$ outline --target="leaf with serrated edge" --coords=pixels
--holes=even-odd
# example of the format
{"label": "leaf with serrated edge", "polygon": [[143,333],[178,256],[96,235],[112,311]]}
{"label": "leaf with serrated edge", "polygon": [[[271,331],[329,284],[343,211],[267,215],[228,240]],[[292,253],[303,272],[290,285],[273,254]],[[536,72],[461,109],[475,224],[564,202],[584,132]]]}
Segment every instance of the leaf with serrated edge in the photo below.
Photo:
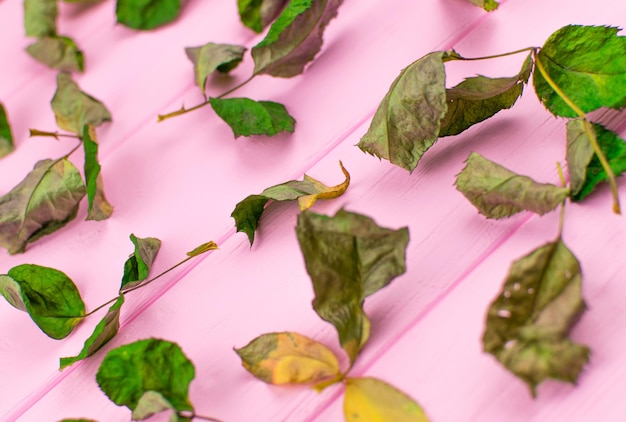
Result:
{"label": "leaf with serrated edge", "polygon": [[309,211],[300,213],[296,230],[299,242],[305,261],[307,271],[312,280],[315,296],[313,303],[314,309],[322,319],[332,324],[337,330],[342,347],[347,353],[352,364],[369,336],[369,321],[363,310],[364,299],[389,284],[393,279],[406,271],[405,262],[405,252],[409,237],[407,228],[392,230],[379,227],[371,218],[361,215],[341,210],[333,217],[316,214]]}
{"label": "leaf with serrated edge", "polygon": [[367,133],[363,136],[358,145],[361,150],[384,159],[409,171],[413,171],[423,155],[438,139],[441,119],[445,116],[447,109],[444,62],[450,58],[453,53],[440,51],[431,53],[419,59],[403,70],[393,83],[377,109]]}
{"label": "leaf with serrated edge", "polygon": [[256,338],[244,347],[235,350],[242,360],[242,364],[252,375],[269,384],[300,384],[317,383],[335,378],[340,374],[339,365],[337,358],[332,351],[322,344],[301,334],[290,332],[265,334]]}
{"label": "leaf with serrated edge", "polygon": [[33,58],[53,69],[64,71],[82,72],[84,69],[84,58],[82,52],[71,38],[63,36],[48,36],[39,39],[34,43],[28,46],[26,50]]}
{"label": "leaf with serrated edge", "polygon": [[287,2],[287,0],[238,0],[238,8],[241,21],[244,25],[258,33],[259,33],[277,17]]}
{"label": "leaf with serrated edge", "polygon": [[497,9],[499,5],[497,1],[495,0],[468,0],[472,3],[477,6],[482,8],[486,11],[493,11]]}
{"label": "leaf with serrated edge", "polygon": [[175,411],[194,411],[188,397],[190,383],[195,376],[195,370],[192,363],[177,344],[157,339],[146,339],[122,346],[112,350],[105,357],[96,374],[96,380],[102,391],[117,405],[125,406],[134,411],[138,406],[145,393],[149,391],[159,392]]}
{"label": "leaf with serrated edge", "polygon": [[[607,180],[607,174],[592,147],[583,120],[579,119],[569,120],[567,127],[567,152],[566,157],[572,193],[572,201],[581,201],[591,193],[600,182]],[[626,170],[626,142],[615,133],[598,124],[591,124],[591,128],[595,133],[597,142],[605,156],[614,174],[618,176]]]}
{"label": "leaf with serrated edge", "polygon": [[122,24],[130,28],[141,30],[150,30],[174,21],[180,13],[181,9],[181,0],[117,0],[116,5],[116,12],[117,22]]}
{"label": "leaf with serrated edge", "polygon": [[511,108],[522,94],[524,85],[529,79],[533,64],[531,56],[527,57],[519,74],[513,77],[505,78],[490,78],[483,76],[468,78],[454,87],[446,90],[446,99],[448,107],[446,114],[442,119],[439,133],[440,137],[459,134],[473,125],[491,117],[501,110]]}
{"label": "leaf with serrated edge", "polygon": [[0,103],[0,158],[6,156],[14,150],[13,138],[11,129],[5,109],[2,103]]}
{"label": "leaf with serrated edge", "polygon": [[211,42],[204,45],[196,47],[187,47],[185,50],[187,56],[194,66],[195,83],[201,89],[203,94],[205,93],[205,87],[208,76],[216,71],[227,73],[236,67],[242,60],[244,52],[248,49],[242,46],[226,44],[216,44]]}
{"label": "leaf with serrated edge", "polygon": [[88,214],[86,220],[93,220],[100,221],[109,218],[113,212],[113,208],[107,200],[105,195],[101,173],[101,167],[98,160],[98,144],[96,140],[96,136],[95,129],[85,125],[82,139],[83,143],[85,158],[84,170],[88,200]]}
{"label": "leaf with serrated edge", "polygon": [[62,72],[57,77],[57,89],[51,101],[52,109],[55,115],[57,124],[60,128],[77,134],[82,135],[84,126],[87,125],[96,127],[105,122],[112,120],[110,113],[107,109],[100,101],[81,91],[79,87],[72,79],[68,73]]}
{"label": "leaf with serrated edge", "polygon": [[56,34],[56,21],[58,13],[57,0],[24,0],[24,19],[25,35],[31,37],[39,37],[52,36]]}
{"label": "leaf with serrated edge", "polygon": [[60,358],[60,370],[78,361],[82,360],[93,355],[114,337],[118,333],[120,324],[119,320],[121,308],[124,302],[124,296],[120,295],[114,304],[110,307],[105,316],[96,326],[91,336],[85,341],[84,346],[77,356],[73,357]]}
{"label": "leaf with serrated edge", "polygon": [[267,74],[279,77],[292,77],[302,73],[306,64],[314,59],[315,55],[320,51],[323,41],[323,33],[330,20],[336,16],[337,10],[344,0],[291,0],[280,15],[272,25],[265,38],[251,50],[255,65],[254,75]]}
{"label": "leaf with serrated edge", "polygon": [[524,210],[530,211],[542,215],[553,210],[561,204],[569,194],[569,190],[555,185],[539,183],[526,176],[519,175],[491,161],[476,153],[471,153],[466,162],[466,166],[457,177],[456,184],[457,189],[477,208],[479,212],[488,218],[498,219],[508,217]]}
{"label": "leaf with serrated edge", "polygon": [[289,114],[284,105],[275,102],[267,101],[255,101],[248,98],[231,98],[225,99],[211,98],[209,99],[211,106],[218,116],[230,126],[236,139],[241,136],[261,135],[272,136],[282,132],[286,132],[293,133],[295,126],[295,119]]}
{"label": "leaf with serrated edge", "polygon": [[12,254],[23,252],[27,243],[32,242],[45,235],[54,232],[76,217],[80,201],[85,196],[85,187],[80,174],[73,164],[64,158],[60,160],[40,160],[26,178],[9,192],[0,198],[0,245],[8,250]]}
{"label": "leaf with serrated edge", "polygon": [[585,308],[581,293],[582,278],[579,262],[560,239],[540,247],[512,264],[501,292],[489,307],[483,341],[484,351],[493,355],[506,367],[527,384],[535,396],[537,385],[548,377],[574,383],[584,365],[588,362],[589,351],[587,347],[574,343],[568,338],[569,331],[579,318]]}
{"label": "leaf with serrated edge", "polygon": [[159,239],[150,237],[146,238],[139,238],[131,233],[130,238],[135,248],[134,251],[125,262],[124,269],[120,291],[129,289],[147,279],[154,260],[161,246],[161,242]]}
{"label": "leaf with serrated edge", "polygon": [[0,291],[10,304],[21,310],[25,310],[41,330],[51,338],[60,339],[67,337],[76,325],[81,322],[85,312],[85,307],[79,292],[72,280],[62,272],[55,269],[31,264],[23,264],[10,269],[7,275],[2,276],[0,283]]}
{"label": "leaf with serrated edge", "polygon": [[428,418],[419,404],[407,395],[389,384],[375,378],[367,377],[360,378],[347,378],[344,402],[344,414],[346,422],[427,422]]}
{"label": "leaf with serrated edge", "polygon": [[[550,36],[538,54],[538,58],[551,78],[562,91],[585,113],[604,107],[619,109],[626,105],[626,37],[616,35],[620,29],[615,27],[568,25],[558,30]],[[577,117],[577,115],[549,85],[541,72],[536,71],[533,78],[536,94],[548,110],[557,116],[568,117]]]}
{"label": "leaf with serrated edge", "polygon": [[303,211],[309,208],[319,199],[332,199],[340,196],[348,189],[350,182],[350,175],[341,162],[340,165],[345,178],[344,182],[338,185],[330,187],[305,174],[302,181],[293,180],[267,188],[260,195],[250,195],[238,203],[231,215],[235,220],[238,232],[244,232],[248,237],[250,244],[254,243],[255,232],[258,227],[260,219],[265,209],[265,205],[269,200],[282,201],[298,200],[300,210]]}

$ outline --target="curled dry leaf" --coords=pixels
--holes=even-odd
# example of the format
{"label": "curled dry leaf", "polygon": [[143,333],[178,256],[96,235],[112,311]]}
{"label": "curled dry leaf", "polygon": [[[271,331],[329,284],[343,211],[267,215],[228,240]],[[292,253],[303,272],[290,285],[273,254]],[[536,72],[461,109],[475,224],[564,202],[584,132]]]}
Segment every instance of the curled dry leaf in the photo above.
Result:
{"label": "curled dry leaf", "polygon": [[205,93],[205,87],[208,76],[216,71],[227,73],[236,67],[242,60],[244,52],[248,49],[242,46],[226,44],[216,44],[211,42],[201,46],[185,48],[186,55],[192,62],[194,66],[195,83],[201,89],[203,94]]}
{"label": "curled dry leaf", "polygon": [[519,175],[487,159],[476,153],[470,153],[465,167],[457,177],[456,184],[457,189],[486,217],[497,219],[508,217],[524,210],[531,211],[541,215],[553,210],[561,204],[567,197],[570,190],[550,184],[539,183],[528,177]]}
{"label": "curled dry leaf", "polygon": [[589,357],[589,349],[568,339],[569,332],[584,311],[585,305],[581,296],[582,277],[579,263],[560,238],[540,247],[513,263],[501,292],[489,307],[483,341],[484,351],[493,355],[508,369],[528,384],[534,396],[538,385],[548,377],[574,383]]}
{"label": "curled dry leaf", "polygon": [[339,376],[340,372],[338,360],[332,351],[322,344],[301,334],[291,332],[265,334],[256,338],[243,348],[234,349],[242,360],[243,365],[252,375],[269,384],[301,384],[318,383],[330,380]]}

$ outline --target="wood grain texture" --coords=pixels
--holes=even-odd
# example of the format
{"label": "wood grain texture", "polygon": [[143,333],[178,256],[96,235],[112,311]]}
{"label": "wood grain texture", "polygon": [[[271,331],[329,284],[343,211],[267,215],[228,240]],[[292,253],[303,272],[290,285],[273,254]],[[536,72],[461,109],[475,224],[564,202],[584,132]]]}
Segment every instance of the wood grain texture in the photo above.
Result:
{"label": "wood grain texture", "polygon": [[[626,222],[610,212],[609,190],[603,187],[583,205],[568,206],[565,239],[581,261],[584,273],[584,296],[590,307],[573,334],[575,339],[592,347],[592,359],[577,387],[547,381],[539,388],[539,398],[533,401],[522,384],[481,351],[480,339],[487,305],[495,295],[512,261],[556,234],[556,214],[538,218],[524,213],[500,222],[484,220],[451,185],[472,150],[543,182],[557,182],[555,162],[564,160],[565,123],[550,116],[529,89],[515,107],[458,136],[441,140],[412,174],[367,155],[354,146],[367,129],[376,106],[400,70],[431,50],[454,48],[465,56],[482,56],[542,43],[551,32],[568,23],[624,26],[626,8],[619,0],[605,0],[592,7],[583,1],[555,2],[509,0],[490,15],[462,0],[397,1],[386,7],[373,0],[346,1],[328,28],[322,53],[303,75],[289,80],[262,76],[237,92],[237,96],[283,102],[298,121],[295,134],[234,140],[231,131],[209,108],[157,124],[155,115],[203,100],[183,48],[213,41],[253,46],[262,38],[245,29],[238,20],[235,1],[189,1],[177,23],[142,34],[114,24],[114,2],[109,0],[88,8],[62,4],[60,32],[74,37],[86,54],[86,73],[75,78],[84,90],[102,100],[112,112],[114,121],[98,130],[107,197],[116,209],[111,220],[85,223],[86,206],[68,227],[31,245],[24,255],[9,256],[0,251],[0,272],[25,262],[56,267],[75,279],[89,310],[117,294],[124,260],[132,250],[129,234],[158,237],[164,241],[153,272],[166,269],[199,243],[216,239],[221,249],[200,258],[128,297],[123,309],[121,333],[94,357],[58,373],[58,357],[75,355],[98,320],[88,320],[63,342],[46,338],[27,316],[4,304],[0,305],[0,393],[0,420],[53,421],[69,417],[86,417],[104,421],[128,421],[131,413],[110,403],[95,384],[95,373],[107,350],[142,338],[155,337],[176,341],[196,365],[196,379],[191,386],[191,399],[198,412],[227,421],[341,421],[341,388],[331,388],[319,394],[304,388],[268,387],[245,372],[232,348],[242,346],[261,333],[292,330],[320,340],[341,354],[334,330],[316,316],[310,305],[313,295],[293,230],[298,212],[296,204],[273,204],[264,217],[253,248],[242,233],[235,233],[230,213],[238,201],[269,186],[308,174],[328,184],[340,183],[339,159],[352,174],[352,185],[342,198],[315,204],[314,211],[332,214],[341,207],[369,215],[382,225],[394,228],[409,226],[411,239],[407,253],[407,273],[367,302],[366,309],[372,321],[372,337],[353,369],[354,374],[379,376],[420,401],[434,421],[622,420],[626,412],[618,393],[625,388],[620,350],[625,327],[619,302],[626,294],[621,279],[625,269]],[[55,130],[50,104],[56,74],[33,61],[22,50],[30,41],[23,38],[21,1],[0,1],[0,24],[7,41],[0,43],[0,57],[8,57],[9,66],[0,66],[0,99],[6,106],[14,128],[18,151],[0,162],[0,192],[7,192],[39,159],[64,155],[74,144],[69,140],[27,139],[28,128]],[[448,86],[476,73],[507,77],[518,71],[522,55],[495,62],[455,63],[448,67]],[[253,65],[248,56],[232,77],[212,78],[207,90],[220,93],[250,73]],[[608,113],[602,119],[625,136],[624,114]]]}

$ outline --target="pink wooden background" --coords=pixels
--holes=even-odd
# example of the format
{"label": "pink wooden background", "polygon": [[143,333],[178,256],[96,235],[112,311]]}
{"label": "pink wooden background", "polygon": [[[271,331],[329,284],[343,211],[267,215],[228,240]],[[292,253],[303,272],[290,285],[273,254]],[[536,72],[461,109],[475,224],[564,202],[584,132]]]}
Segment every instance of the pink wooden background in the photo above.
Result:
{"label": "pink wooden background", "polygon": [[[554,31],[569,23],[626,26],[626,3],[622,0],[582,1],[509,0],[490,15],[463,0],[346,0],[327,31],[322,52],[302,76],[286,80],[261,76],[236,94],[284,103],[298,122],[295,134],[234,140],[230,129],[207,108],[157,125],[156,115],[202,100],[183,48],[212,41],[253,46],[262,38],[240,25],[234,0],[189,0],[176,23],[154,31],[140,33],[115,24],[113,0],[87,7],[62,3],[58,32],[72,36],[86,53],[86,72],[75,77],[82,89],[106,103],[115,120],[98,130],[106,194],[116,209],[110,221],[85,223],[85,203],[76,219],[68,227],[31,245],[25,254],[12,256],[0,251],[0,273],[25,262],[60,268],[76,282],[90,310],[116,295],[125,259],[132,250],[128,235],[159,237],[163,242],[153,273],[177,263],[188,250],[209,239],[218,242],[221,249],[192,262],[126,299],[120,334],[98,354],[59,373],[58,357],[76,355],[99,318],[89,319],[68,338],[57,342],[42,334],[27,315],[0,301],[0,420],[54,421],[75,416],[107,421],[129,421],[131,412],[110,402],[99,390],[94,375],[107,350],[138,339],[157,337],[177,342],[197,368],[190,395],[197,412],[227,421],[343,421],[341,388],[330,388],[319,394],[307,388],[268,387],[245,372],[234,350],[262,333],[292,330],[324,342],[340,353],[333,327],[320,320],[310,306],[313,295],[294,232],[298,210],[296,204],[275,204],[265,216],[252,249],[243,234],[235,232],[230,213],[239,200],[272,185],[308,174],[331,185],[341,182],[340,159],[352,174],[352,185],[342,198],[314,205],[314,211],[331,214],[342,207],[369,215],[382,225],[393,228],[409,226],[411,240],[407,252],[408,272],[367,302],[366,309],[372,320],[372,336],[351,374],[377,376],[416,398],[433,421],[626,421],[626,311],[626,219],[612,214],[609,190],[605,186],[582,205],[568,205],[564,239],[583,264],[583,294],[589,308],[573,332],[574,340],[592,347],[591,361],[575,386],[549,380],[540,386],[537,399],[532,399],[525,385],[480,350],[486,308],[498,291],[511,262],[556,235],[558,217],[555,212],[542,218],[525,213],[503,221],[487,221],[451,186],[471,150],[541,181],[557,182],[555,163],[564,159],[564,123],[545,111],[530,88],[513,109],[432,148],[413,175],[363,153],[354,146],[367,129],[377,105],[400,70],[429,51],[454,48],[466,57],[494,54],[540,44]],[[49,102],[55,89],[56,73],[33,61],[23,50],[32,40],[23,36],[21,0],[0,0],[0,99],[7,107],[18,149],[0,162],[0,194],[9,191],[40,159],[61,157],[74,145],[74,141],[28,137],[28,129],[56,130]],[[495,61],[448,65],[449,86],[470,75],[511,76],[524,58],[519,56]],[[625,114],[610,113],[601,117],[612,128],[626,137]],[[248,56],[233,78],[242,81],[251,73],[252,61]],[[228,86],[224,77],[209,84],[208,93],[219,94]],[[622,201],[626,202],[626,184],[620,180]]]}

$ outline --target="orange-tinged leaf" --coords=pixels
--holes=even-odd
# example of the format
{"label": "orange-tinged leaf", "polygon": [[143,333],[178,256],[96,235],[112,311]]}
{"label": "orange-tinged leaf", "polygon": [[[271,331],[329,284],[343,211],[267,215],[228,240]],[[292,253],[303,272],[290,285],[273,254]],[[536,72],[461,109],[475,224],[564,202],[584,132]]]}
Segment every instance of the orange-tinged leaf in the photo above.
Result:
{"label": "orange-tinged leaf", "polygon": [[243,366],[256,377],[269,384],[301,384],[316,383],[338,377],[340,373],[338,360],[334,353],[324,345],[314,340],[300,334],[292,332],[284,332],[280,333],[271,333],[262,335],[251,341],[247,346],[235,350],[242,360]]}
{"label": "orange-tinged leaf", "polygon": [[348,189],[350,182],[350,175],[340,160],[340,166],[345,178],[344,182],[338,185],[330,187],[305,174],[304,177],[304,183],[310,183],[316,193],[299,197],[298,202],[300,210],[304,211],[310,208],[315,203],[317,199],[333,199],[342,195]]}
{"label": "orange-tinged leaf", "polygon": [[344,404],[344,414],[346,422],[427,422],[428,418],[420,406],[410,397],[389,384],[374,378],[364,377],[362,378],[347,378],[346,383],[346,390]]}

